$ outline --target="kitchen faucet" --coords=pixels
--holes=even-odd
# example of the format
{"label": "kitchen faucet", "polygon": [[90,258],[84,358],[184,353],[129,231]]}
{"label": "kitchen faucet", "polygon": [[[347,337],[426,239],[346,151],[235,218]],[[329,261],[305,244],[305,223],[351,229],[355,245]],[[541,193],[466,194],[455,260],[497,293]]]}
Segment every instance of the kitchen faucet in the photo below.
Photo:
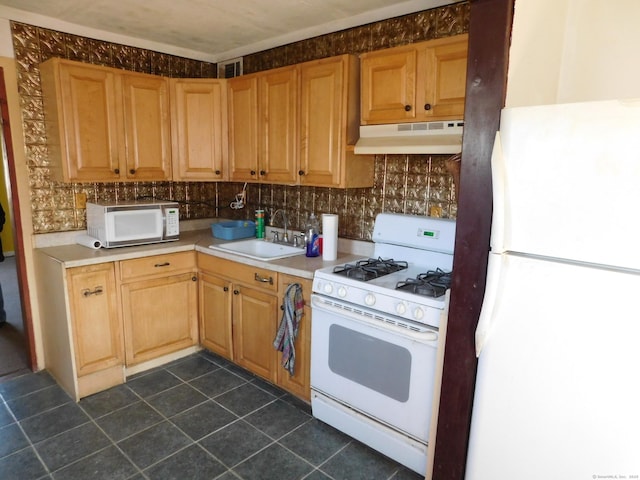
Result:
{"label": "kitchen faucet", "polygon": [[[273,223],[278,213],[280,213],[282,217],[284,228],[283,239],[281,240],[285,243],[288,243],[289,241],[287,228],[288,224],[286,213],[283,209],[277,209],[270,217],[270,226],[274,226],[274,224]],[[274,237],[274,241],[277,241],[277,237],[278,236]]]}

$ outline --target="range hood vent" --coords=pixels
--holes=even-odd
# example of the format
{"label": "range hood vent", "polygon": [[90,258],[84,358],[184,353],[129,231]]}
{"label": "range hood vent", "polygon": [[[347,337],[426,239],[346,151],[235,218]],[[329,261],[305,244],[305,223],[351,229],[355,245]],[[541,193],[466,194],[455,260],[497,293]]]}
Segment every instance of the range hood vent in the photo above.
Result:
{"label": "range hood vent", "polygon": [[462,146],[462,137],[464,122],[461,120],[451,121],[427,122],[395,124],[360,126],[360,138],[356,144],[354,150],[355,154],[456,154],[461,152]]}

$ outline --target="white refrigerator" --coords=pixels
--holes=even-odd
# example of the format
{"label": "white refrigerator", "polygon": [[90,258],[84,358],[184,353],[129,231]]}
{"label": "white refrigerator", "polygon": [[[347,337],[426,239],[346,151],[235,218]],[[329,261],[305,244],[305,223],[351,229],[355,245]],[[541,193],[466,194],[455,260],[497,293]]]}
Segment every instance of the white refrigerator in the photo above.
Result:
{"label": "white refrigerator", "polygon": [[470,480],[507,480],[640,478],[640,99],[625,101],[605,101],[503,109],[492,158],[494,206],[486,290],[476,334],[478,366],[465,479]]}

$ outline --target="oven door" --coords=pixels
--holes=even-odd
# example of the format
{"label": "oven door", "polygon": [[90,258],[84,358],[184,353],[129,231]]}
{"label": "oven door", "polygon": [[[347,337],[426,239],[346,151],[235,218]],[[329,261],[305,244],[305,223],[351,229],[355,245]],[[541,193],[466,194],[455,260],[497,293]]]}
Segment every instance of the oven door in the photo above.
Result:
{"label": "oven door", "polygon": [[347,406],[427,444],[432,410],[438,331],[426,326],[319,295],[313,294],[312,299],[313,322],[312,330],[311,388]]}

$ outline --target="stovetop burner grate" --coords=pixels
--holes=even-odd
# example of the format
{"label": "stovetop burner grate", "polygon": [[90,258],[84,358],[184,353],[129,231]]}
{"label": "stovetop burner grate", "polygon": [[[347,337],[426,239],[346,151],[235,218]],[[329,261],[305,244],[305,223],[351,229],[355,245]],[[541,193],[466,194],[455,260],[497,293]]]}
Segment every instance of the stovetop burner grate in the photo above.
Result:
{"label": "stovetop burner grate", "polygon": [[409,278],[404,281],[398,282],[396,286],[396,290],[402,290],[424,296],[437,298],[445,294],[446,290],[451,287],[451,272],[445,272],[439,268],[419,274],[416,278]]}
{"label": "stovetop burner grate", "polygon": [[408,263],[405,261],[398,261],[391,259],[384,259],[379,257],[378,259],[370,258],[358,261],[354,264],[346,264],[335,267],[333,272],[336,274],[362,281],[367,281],[400,271],[408,268]]}

